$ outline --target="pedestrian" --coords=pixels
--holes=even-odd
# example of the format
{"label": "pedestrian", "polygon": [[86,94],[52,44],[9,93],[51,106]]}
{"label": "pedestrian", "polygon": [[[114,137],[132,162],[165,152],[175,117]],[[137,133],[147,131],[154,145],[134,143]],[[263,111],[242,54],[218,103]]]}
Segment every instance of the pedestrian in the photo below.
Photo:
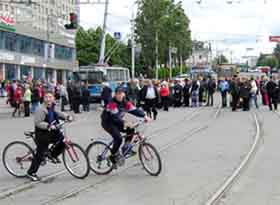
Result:
{"label": "pedestrian", "polygon": [[222,102],[222,107],[227,107],[227,94],[229,90],[229,84],[227,80],[225,79],[221,79],[219,86],[220,92],[221,92]]}
{"label": "pedestrian", "polygon": [[60,93],[61,85],[62,84],[58,83],[57,84],[54,88],[54,92],[55,100],[58,101],[60,100]]}
{"label": "pedestrian", "polygon": [[214,98],[213,96],[216,90],[216,81],[214,79],[213,80],[211,76],[209,76],[209,79],[207,83],[207,94],[208,92],[207,105],[205,106],[213,106],[214,102]]}
{"label": "pedestrian", "polygon": [[24,98],[23,96],[24,102],[24,115],[25,117],[29,117],[30,115],[30,106],[32,93],[30,89],[30,85],[28,84],[26,84],[25,87]]}
{"label": "pedestrian", "polygon": [[105,82],[103,83],[102,84],[103,88],[102,89],[101,96],[101,100],[104,107],[106,107],[108,103],[112,100],[112,90],[109,86],[109,83]]}
{"label": "pedestrian", "polygon": [[70,102],[68,102],[70,106],[70,111],[73,110],[73,87],[72,83],[69,82],[67,86],[68,100]]}
{"label": "pedestrian", "polygon": [[128,83],[128,87],[127,96],[130,101],[134,103],[134,105],[137,105],[137,102],[140,90],[139,83],[139,82],[136,78],[135,80],[131,80],[129,84]]}
{"label": "pedestrian", "polygon": [[174,106],[175,107],[179,107],[183,104],[182,103],[183,87],[180,85],[180,81],[179,80],[175,80],[175,85],[173,90]]}
{"label": "pedestrian", "polygon": [[38,82],[37,88],[39,92],[39,98],[40,98],[39,102],[41,105],[44,101],[45,93],[45,89],[44,84],[43,84],[40,82]]}
{"label": "pedestrian", "polygon": [[144,86],[140,92],[141,92],[141,101],[144,101],[144,109],[147,113],[148,116],[152,117],[152,112],[153,114],[153,119],[155,120],[157,119],[157,115],[158,113],[156,107],[158,102],[159,96],[159,95],[156,88],[153,84],[151,80],[148,80],[147,83],[148,84]]}
{"label": "pedestrian", "polygon": [[32,90],[31,101],[31,113],[35,113],[38,108],[39,108],[40,104],[41,97],[40,94],[40,89],[43,89],[40,86],[40,84],[36,84],[33,88]]}
{"label": "pedestrian", "polygon": [[81,88],[82,93],[82,97],[81,100],[83,107],[83,111],[85,112],[89,112],[90,110],[90,92],[88,88],[88,85],[84,84],[82,84],[82,90]]}
{"label": "pedestrian", "polygon": [[192,83],[191,91],[192,99],[192,107],[198,107],[199,99],[198,100],[199,96],[199,91],[200,83],[198,79],[197,80],[193,80]]}
{"label": "pedestrian", "polygon": [[191,89],[191,81],[189,79],[185,79],[185,83],[183,89],[183,90],[184,106],[187,107],[191,106],[190,105],[190,101]]}
{"label": "pedestrian", "polygon": [[62,83],[60,87],[60,91],[61,107],[61,111],[64,112],[65,110],[65,105],[67,105],[69,100],[68,99],[68,95],[66,87],[65,87]]}
{"label": "pedestrian", "polygon": [[80,110],[81,96],[81,90],[79,86],[77,85],[75,85],[73,89],[73,97],[72,102],[73,100],[73,109],[74,113],[78,114],[79,112],[80,114]]}
{"label": "pedestrian", "polygon": [[161,86],[160,91],[160,96],[162,101],[163,109],[164,111],[168,111],[169,109],[169,97],[170,93],[168,85],[166,81],[164,81]]}
{"label": "pedestrian", "polygon": [[258,110],[258,102],[257,102],[258,100],[257,95],[258,89],[257,84],[253,77],[252,77],[250,81],[251,90],[250,91],[250,100],[251,104],[253,101],[255,105]]}
{"label": "pedestrian", "polygon": [[276,81],[276,77],[275,76],[271,76],[270,79],[270,81],[266,84],[266,88],[268,96],[269,109],[272,111],[273,110],[272,103],[274,107],[274,110],[277,110],[278,93],[279,89],[278,91],[278,85]]}
{"label": "pedestrian", "polygon": [[232,103],[231,105],[233,113],[235,111],[236,111],[239,101],[240,97],[240,88],[239,86],[240,82],[239,78],[236,77],[238,76],[234,76],[231,82],[230,87],[230,93],[232,97]]}
{"label": "pedestrian", "polygon": [[22,103],[22,99],[23,95],[22,89],[19,84],[18,84],[15,90],[14,97],[15,108],[12,114],[12,115],[14,118],[17,111],[18,113],[19,118],[21,114],[21,111],[20,107]]}
{"label": "pedestrian", "polygon": [[1,97],[5,97],[5,82],[3,79],[1,82],[0,95]]}
{"label": "pedestrian", "polygon": [[250,84],[248,80],[243,80],[240,85],[240,98],[242,98],[243,111],[249,111],[250,109],[250,92],[251,88]]}
{"label": "pedestrian", "polygon": [[6,103],[9,104],[10,104],[11,107],[14,107],[15,106],[14,99],[14,91],[11,83],[9,81],[6,86],[6,89],[8,94],[8,98]]}
{"label": "pedestrian", "polygon": [[266,76],[261,76],[260,85],[260,91],[262,102],[262,104],[267,106],[269,105],[268,100],[267,92],[266,88],[267,80]]}
{"label": "pedestrian", "polygon": [[207,83],[206,78],[203,78],[203,80],[200,76],[200,81],[199,96],[199,106],[202,106],[203,104],[204,101],[205,103],[204,95],[205,97],[205,92],[207,87]]}

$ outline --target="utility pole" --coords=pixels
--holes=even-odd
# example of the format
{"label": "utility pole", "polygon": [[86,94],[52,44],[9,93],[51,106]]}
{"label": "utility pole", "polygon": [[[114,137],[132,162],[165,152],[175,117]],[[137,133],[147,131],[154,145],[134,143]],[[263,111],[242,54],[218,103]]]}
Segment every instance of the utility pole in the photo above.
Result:
{"label": "utility pole", "polygon": [[135,76],[135,22],[134,15],[134,11],[132,8],[132,15],[131,26],[132,26],[131,30],[132,28],[131,33],[132,33],[131,36],[131,47],[132,45],[131,50],[131,66],[132,80],[134,80]]}
{"label": "utility pole", "polygon": [[180,73],[182,76],[183,72],[183,58],[181,54],[180,56]]}
{"label": "utility pole", "polygon": [[105,2],[105,6],[104,19],[103,26],[102,37],[101,46],[99,60],[99,64],[104,64],[105,53],[106,43],[106,30],[107,24],[108,10],[109,0],[106,0]]}
{"label": "utility pole", "polygon": [[158,31],[156,31],[156,79],[160,78],[159,77],[159,67],[158,52]]}
{"label": "utility pole", "polygon": [[169,73],[169,77],[171,81],[172,75],[172,57],[171,44],[169,44],[169,70],[170,68]]}

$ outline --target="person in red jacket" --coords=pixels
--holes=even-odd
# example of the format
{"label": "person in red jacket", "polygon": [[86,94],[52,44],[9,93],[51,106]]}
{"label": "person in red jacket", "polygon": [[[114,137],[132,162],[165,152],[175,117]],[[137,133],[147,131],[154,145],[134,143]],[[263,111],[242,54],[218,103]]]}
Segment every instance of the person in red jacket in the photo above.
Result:
{"label": "person in red jacket", "polygon": [[162,102],[164,110],[164,111],[168,111],[169,107],[169,97],[170,93],[169,88],[167,84],[167,82],[163,82],[161,87],[160,90],[160,95]]}
{"label": "person in red jacket", "polygon": [[18,111],[18,115],[20,118],[21,113],[20,106],[22,102],[23,92],[21,87],[19,86],[21,85],[17,85],[16,89],[15,90],[14,97],[15,109],[12,115],[14,118],[17,111]]}

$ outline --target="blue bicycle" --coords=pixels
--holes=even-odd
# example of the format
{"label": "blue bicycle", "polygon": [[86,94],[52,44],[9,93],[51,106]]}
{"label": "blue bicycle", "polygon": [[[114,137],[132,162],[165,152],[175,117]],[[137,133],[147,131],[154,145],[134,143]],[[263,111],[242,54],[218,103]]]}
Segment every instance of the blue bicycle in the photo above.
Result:
{"label": "blue bicycle", "polygon": [[[131,157],[131,152],[133,148],[138,147],[138,156],[141,163],[145,171],[152,176],[158,176],[161,172],[162,168],[162,164],[160,156],[156,148],[152,144],[147,142],[146,138],[144,136],[141,132],[141,126],[144,125],[144,122],[140,121],[133,126],[133,133],[123,135],[124,138],[128,137],[132,137],[131,143],[126,149],[122,150],[122,160],[124,161]],[[108,144],[102,141],[93,141],[87,148],[86,152],[90,162],[90,167],[93,172],[99,175],[106,175],[110,173],[114,168],[114,164],[110,161],[109,157],[111,154],[111,149],[113,144],[113,140]],[[118,162],[116,167],[120,166]]]}

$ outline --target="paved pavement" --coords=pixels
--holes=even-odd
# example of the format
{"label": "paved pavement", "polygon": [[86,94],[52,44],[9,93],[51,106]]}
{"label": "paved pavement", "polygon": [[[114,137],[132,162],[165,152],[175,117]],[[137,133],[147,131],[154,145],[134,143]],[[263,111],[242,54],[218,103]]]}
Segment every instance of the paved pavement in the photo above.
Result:
{"label": "paved pavement", "polygon": [[[91,173],[87,179],[83,180],[74,179],[66,172],[43,182],[34,184],[26,189],[0,200],[0,204],[25,205],[51,204],[52,201],[56,204],[95,204],[99,205],[114,204],[124,205],[129,204],[160,204],[164,205],[183,204],[203,204],[212,195],[239,164],[251,146],[255,130],[253,115],[254,110],[250,112],[237,112],[233,113],[228,109],[221,110],[216,119],[214,117],[218,110],[218,99],[215,107],[170,109],[170,112],[160,112],[159,119],[150,124],[146,132],[151,142],[160,150],[160,154],[163,161],[163,171],[159,177],[151,177],[139,166],[137,157],[128,160],[126,166],[114,172],[108,176],[97,176]],[[100,126],[100,111],[95,111],[88,113],[84,113],[77,116],[77,121],[69,125],[67,132],[73,140],[85,147],[89,144],[91,138],[106,140],[111,140]],[[33,128],[33,118],[2,118],[0,122],[0,130],[4,133],[0,145],[1,152],[8,142],[15,140],[25,140],[22,132]],[[27,179],[15,179],[7,173],[0,163],[0,193],[29,183]],[[277,134],[275,127],[280,119],[263,107],[259,114],[263,117],[263,127]],[[39,170],[39,176],[46,176],[64,170],[63,165],[56,166],[48,165]],[[258,203],[248,203],[244,196],[244,203],[233,195],[224,204],[256,204]],[[272,141],[273,147],[266,151],[277,157],[276,153],[277,141]],[[264,164],[262,172],[266,173],[271,169],[273,160],[271,159],[271,164]],[[279,190],[280,185],[275,182],[273,190]],[[239,189],[242,193],[249,190],[245,189]],[[254,177],[252,181],[257,183],[258,179]],[[273,177],[278,174],[275,168]],[[279,204],[276,200],[272,200],[274,204]],[[256,157],[256,160],[260,156],[261,150]],[[5,108],[0,107],[0,112]],[[253,163],[260,164],[257,160]],[[274,122],[271,124],[266,122]]]}

